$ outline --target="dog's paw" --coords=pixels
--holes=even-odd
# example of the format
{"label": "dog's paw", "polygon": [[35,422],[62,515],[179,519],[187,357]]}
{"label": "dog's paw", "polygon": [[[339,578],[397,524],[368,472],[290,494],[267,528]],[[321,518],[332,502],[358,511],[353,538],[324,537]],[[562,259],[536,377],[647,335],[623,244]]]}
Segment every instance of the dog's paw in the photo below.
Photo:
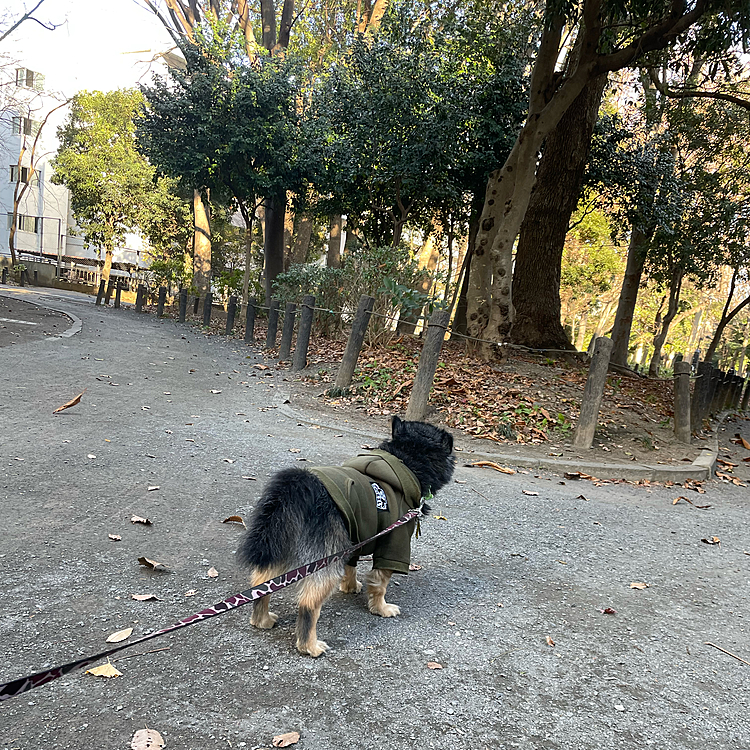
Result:
{"label": "dog's paw", "polygon": [[255,627],[262,629],[272,629],[278,620],[278,615],[269,611],[264,617],[256,617],[254,613],[251,619],[251,624]]}
{"label": "dog's paw", "polygon": [[330,650],[328,644],[321,640],[317,640],[311,645],[304,645],[297,642],[297,649],[303,654],[307,654],[315,658]]}
{"label": "dog's paw", "polygon": [[343,579],[340,585],[340,591],[344,593],[351,594],[357,594],[361,592],[362,588],[362,583],[357,580],[354,581],[354,585]]}
{"label": "dog's paw", "polygon": [[401,614],[400,608],[396,605],[383,602],[381,605],[370,605],[370,611],[375,614],[385,617],[394,617]]}

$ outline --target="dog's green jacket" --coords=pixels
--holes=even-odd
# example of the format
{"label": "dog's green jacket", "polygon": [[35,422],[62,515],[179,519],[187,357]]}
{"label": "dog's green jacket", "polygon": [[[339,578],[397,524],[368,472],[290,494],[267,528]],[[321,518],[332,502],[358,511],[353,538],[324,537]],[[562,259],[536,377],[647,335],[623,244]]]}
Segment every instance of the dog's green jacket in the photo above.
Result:
{"label": "dog's green jacket", "polygon": [[[373,450],[348,460],[340,467],[313,467],[309,470],[321,481],[343,515],[351,540],[357,543],[372,536],[398,520],[408,510],[419,507],[421,502],[421,490],[417,478],[398,458],[384,451]],[[408,575],[410,556],[410,543],[416,521],[411,521],[359,550],[347,564],[355,565],[360,555],[373,555],[373,569],[385,569]],[[383,492],[378,492],[372,483],[376,484]]]}

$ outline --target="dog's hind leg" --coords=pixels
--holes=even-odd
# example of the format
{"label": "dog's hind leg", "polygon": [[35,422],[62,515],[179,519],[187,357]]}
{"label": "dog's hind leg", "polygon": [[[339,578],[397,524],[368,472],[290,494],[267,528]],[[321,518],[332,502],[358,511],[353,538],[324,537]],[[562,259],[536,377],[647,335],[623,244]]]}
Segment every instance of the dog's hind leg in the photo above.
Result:
{"label": "dog's hind leg", "polygon": [[323,641],[317,639],[317,623],[322,605],[333,591],[340,576],[340,571],[327,569],[320,575],[305,579],[301,585],[298,600],[299,608],[296,628],[297,636],[296,647],[301,653],[316,657],[329,650],[329,646]]}
{"label": "dog's hind leg", "polygon": [[367,577],[368,608],[373,614],[377,614],[383,617],[393,617],[400,614],[400,609],[397,605],[390,604],[385,601],[385,593],[393,571],[382,569],[372,569]]}
{"label": "dog's hind leg", "polygon": [[344,575],[340,584],[340,591],[347,593],[359,593],[362,588],[362,584],[357,580],[356,573],[357,569],[356,566],[345,565]]}
{"label": "dog's hind leg", "polygon": [[[278,615],[269,611],[270,599],[270,594],[268,594],[254,601],[253,607],[253,611],[250,622],[253,626],[263,629],[270,629],[275,625],[278,619]],[[284,571],[271,569],[255,570],[251,577],[251,586],[254,587],[274,577]]]}

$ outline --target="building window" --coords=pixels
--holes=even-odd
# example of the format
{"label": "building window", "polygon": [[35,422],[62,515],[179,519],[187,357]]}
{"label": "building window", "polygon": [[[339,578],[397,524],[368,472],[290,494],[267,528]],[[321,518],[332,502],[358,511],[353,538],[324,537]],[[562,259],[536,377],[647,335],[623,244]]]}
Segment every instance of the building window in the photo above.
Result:
{"label": "building window", "polygon": [[40,123],[31,119],[32,118],[18,116],[12,118],[12,130],[14,135],[37,135],[40,129]]}
{"label": "building window", "polygon": [[[17,216],[17,230],[37,234],[40,232],[41,218],[37,217],[19,214]],[[7,228],[10,229],[13,225],[13,213],[7,213]]]}
{"label": "building window", "polygon": [[16,68],[16,86],[31,88],[38,91],[42,91],[44,84],[44,76],[37,72],[24,68]]}
{"label": "building window", "polygon": [[31,167],[23,166],[19,169],[18,165],[10,165],[10,183],[19,182],[28,183],[33,187],[38,186],[39,182],[39,174],[38,170],[34,170],[32,175]]}

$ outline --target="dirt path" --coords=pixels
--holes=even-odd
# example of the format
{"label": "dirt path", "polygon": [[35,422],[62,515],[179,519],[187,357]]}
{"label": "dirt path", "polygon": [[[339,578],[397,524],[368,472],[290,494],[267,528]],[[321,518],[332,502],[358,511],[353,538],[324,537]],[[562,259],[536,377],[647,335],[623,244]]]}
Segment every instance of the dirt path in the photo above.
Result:
{"label": "dirt path", "polygon": [[[161,731],[169,749],[266,748],[279,733],[297,730],[302,750],[409,748],[558,750],[645,748],[679,750],[749,746],[747,666],[706,644],[707,640],[750,661],[748,634],[750,515],[746,489],[721,481],[706,483],[706,494],[664,487],[602,486],[529,472],[506,476],[487,470],[458,468],[456,483],[436,498],[433,518],[426,521],[413,560],[423,567],[391,588],[403,616],[388,621],[368,614],[363,597],[336,594],[324,609],[318,631],[334,650],[319,661],[301,657],[293,650],[294,594],[278,595],[279,626],[268,632],[254,631],[242,609],[139,648],[168,649],[115,662],[124,675],[111,680],[75,673],[0,706],[0,748],[127,748],[135,731],[147,725]],[[1,679],[10,679],[102,649],[108,634],[131,626],[137,636],[205,607],[248,585],[233,560],[242,527],[220,522],[232,513],[247,515],[269,475],[284,466],[337,462],[357,452],[363,442],[356,434],[292,421],[276,409],[289,382],[258,351],[148,316],[69,303],[83,320],[83,332],[66,340],[30,342],[0,350],[0,512],[4,521],[0,542],[0,637],[4,655]],[[747,420],[730,425],[720,442],[740,472],[746,450],[728,441],[737,430],[750,440]],[[136,562],[143,555],[167,564],[171,573],[149,573]],[[57,415],[51,411],[85,389],[81,404]],[[153,526],[131,524],[132,514],[148,517]],[[151,593],[160,600],[135,602],[130,595]],[[695,504],[671,502],[683,493]],[[700,541],[717,536],[721,545]]]}

